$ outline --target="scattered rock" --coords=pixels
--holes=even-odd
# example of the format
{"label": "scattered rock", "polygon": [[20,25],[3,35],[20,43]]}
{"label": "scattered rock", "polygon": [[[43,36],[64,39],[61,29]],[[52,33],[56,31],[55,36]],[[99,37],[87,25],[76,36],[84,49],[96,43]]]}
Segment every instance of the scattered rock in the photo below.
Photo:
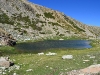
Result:
{"label": "scattered rock", "polygon": [[9,71],[15,70],[19,70],[20,68],[20,66],[18,65],[14,65],[8,68]]}
{"label": "scattered rock", "polygon": [[73,55],[64,55],[63,54],[62,59],[73,59]]}
{"label": "scattered rock", "polygon": [[96,57],[94,56],[90,56],[91,59],[94,59]]}
{"label": "scattered rock", "polygon": [[3,72],[2,75],[3,73],[3,75],[7,73]]}
{"label": "scattered rock", "polygon": [[13,75],[18,75],[15,73],[13,73]]}
{"label": "scattered rock", "polygon": [[39,55],[44,55],[44,53],[42,52],[40,53],[37,54]]}
{"label": "scattered rock", "polygon": [[85,62],[91,61],[89,60],[82,60]]}
{"label": "scattered rock", "polygon": [[63,39],[58,39],[61,40],[65,40]]}
{"label": "scattered rock", "polygon": [[20,68],[20,66],[16,65],[15,65],[15,69],[19,70]]}
{"label": "scattered rock", "polygon": [[57,55],[57,53],[52,53],[50,52],[46,54],[48,56]]}
{"label": "scattered rock", "polygon": [[0,67],[1,70],[5,70],[7,68],[3,67]]}
{"label": "scattered rock", "polygon": [[28,71],[26,72],[33,71],[32,69],[29,69],[25,71]]}

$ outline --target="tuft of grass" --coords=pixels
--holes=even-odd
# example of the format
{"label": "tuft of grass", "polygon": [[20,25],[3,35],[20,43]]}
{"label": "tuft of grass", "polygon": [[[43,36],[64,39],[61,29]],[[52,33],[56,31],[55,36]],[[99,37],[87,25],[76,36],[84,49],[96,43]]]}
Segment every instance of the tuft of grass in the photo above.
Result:
{"label": "tuft of grass", "polygon": [[45,12],[44,15],[46,18],[50,18],[55,19],[55,16],[54,18],[53,13],[47,12]]}
{"label": "tuft of grass", "polygon": [[41,14],[38,14],[37,12],[36,17],[40,18]]}
{"label": "tuft of grass", "polygon": [[17,52],[17,49],[16,51],[14,47],[6,46],[0,46],[0,56],[5,56],[13,54],[16,54],[20,52]]}

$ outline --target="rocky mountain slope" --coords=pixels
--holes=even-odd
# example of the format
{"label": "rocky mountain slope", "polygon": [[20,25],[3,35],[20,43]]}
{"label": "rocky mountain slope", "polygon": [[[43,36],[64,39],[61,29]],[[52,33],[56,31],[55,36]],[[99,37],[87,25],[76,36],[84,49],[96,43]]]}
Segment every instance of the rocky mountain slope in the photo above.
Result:
{"label": "rocky mountain slope", "polygon": [[4,33],[11,34],[16,40],[20,41],[31,40],[46,39],[50,39],[56,37],[72,37],[89,38],[96,38],[100,36],[100,28],[98,27],[89,26],[79,22],[76,20],[70,17],[65,15],[65,14],[58,11],[53,10],[36,4],[34,4],[26,0],[0,0],[0,33]]}

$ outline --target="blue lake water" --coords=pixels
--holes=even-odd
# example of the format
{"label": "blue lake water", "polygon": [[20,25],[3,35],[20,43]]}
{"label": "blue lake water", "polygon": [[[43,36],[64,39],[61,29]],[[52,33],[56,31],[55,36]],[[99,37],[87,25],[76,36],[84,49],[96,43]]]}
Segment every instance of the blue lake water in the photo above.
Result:
{"label": "blue lake water", "polygon": [[29,51],[38,51],[51,49],[56,48],[63,48],[67,49],[71,48],[78,49],[91,48],[91,45],[89,45],[89,41],[83,40],[49,40],[45,41],[36,42],[32,42],[28,43],[30,42],[26,43],[21,43],[15,46],[18,50]]}

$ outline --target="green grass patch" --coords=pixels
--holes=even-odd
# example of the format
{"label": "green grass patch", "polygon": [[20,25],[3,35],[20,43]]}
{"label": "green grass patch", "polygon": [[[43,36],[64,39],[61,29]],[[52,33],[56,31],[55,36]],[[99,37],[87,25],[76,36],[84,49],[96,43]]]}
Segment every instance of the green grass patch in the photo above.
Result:
{"label": "green grass patch", "polygon": [[54,18],[53,13],[47,12],[45,12],[44,15],[46,18],[50,18],[55,19],[55,16]]}
{"label": "green grass patch", "polygon": [[[60,73],[64,73],[66,75],[66,72],[73,70],[81,69],[89,66],[93,64],[95,59],[96,61],[97,59],[97,64],[100,64],[100,49],[99,45],[100,40],[92,40],[91,43],[91,45],[94,47],[90,48],[78,50],[76,49],[52,49],[44,51],[45,54],[49,52],[54,52],[58,54],[54,56],[49,56],[43,55],[39,56],[36,52],[36,54],[32,52],[28,53],[18,53],[20,54],[16,53],[18,54],[12,53],[17,51],[12,47],[0,47],[0,52],[2,52],[2,50],[4,54],[4,51],[7,56],[8,55],[7,52],[8,50],[9,52],[10,53],[11,50],[11,54],[9,54],[9,57],[12,59],[15,59],[15,64],[20,65],[20,70],[14,70],[10,72],[9,71],[7,75],[13,75],[14,71],[15,72],[19,75],[60,75]],[[69,54],[73,55],[73,59],[69,60],[63,60],[62,57],[64,55],[69,55]],[[93,59],[92,59],[87,55],[94,56],[96,57]],[[25,70],[29,70],[27,69],[32,69],[32,71],[28,72]],[[88,62],[84,62],[83,60],[89,60]]]}
{"label": "green grass patch", "polygon": [[9,17],[10,16],[8,16],[4,13],[2,14],[0,14],[0,23],[6,24],[10,24],[13,25],[14,24],[14,20],[13,22]]}

